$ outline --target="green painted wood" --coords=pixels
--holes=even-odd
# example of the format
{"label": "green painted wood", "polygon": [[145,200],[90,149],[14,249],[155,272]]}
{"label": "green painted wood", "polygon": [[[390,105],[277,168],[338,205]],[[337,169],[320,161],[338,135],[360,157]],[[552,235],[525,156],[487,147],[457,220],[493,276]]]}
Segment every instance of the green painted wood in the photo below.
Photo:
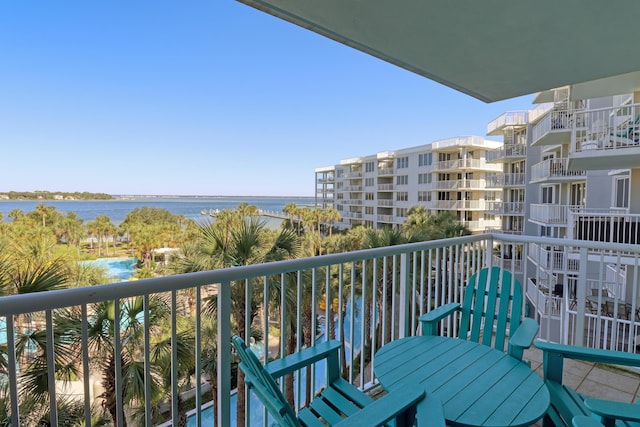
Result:
{"label": "green painted wood", "polygon": [[[543,351],[543,375],[551,397],[551,405],[543,423],[545,427],[552,424],[570,426],[576,417],[593,416],[605,426],[628,427],[632,426],[636,427],[640,426],[640,406],[636,404],[593,399],[584,396],[562,383],[562,373],[565,359],[571,359],[599,363],[605,363],[640,367],[640,355],[614,351],[563,345],[541,341],[537,341],[535,345]],[[583,418],[578,418],[578,423],[582,424]]]}
{"label": "green painted wood", "polygon": [[404,389],[408,380],[418,381],[425,389],[428,395],[437,397],[442,402],[444,415],[448,424],[463,426],[528,426],[534,423],[546,413],[549,403],[549,393],[541,379],[528,366],[500,351],[472,341],[435,336],[422,336],[401,339],[385,345],[375,356],[374,371],[384,388],[392,393]]}
{"label": "green painted wood", "polygon": [[[416,419],[424,421],[417,426],[445,427],[444,419],[441,415],[441,410],[428,415],[421,411],[432,411],[435,405],[432,401],[427,405],[418,405],[425,397],[425,389],[413,381],[406,383],[402,392],[390,393],[375,401],[340,377],[339,356],[340,343],[336,341],[328,341],[275,361],[263,366],[255,355],[246,346],[243,340],[237,336],[232,339],[233,345],[241,359],[240,368],[245,374],[246,383],[250,390],[256,394],[279,426],[288,427],[306,426],[311,427],[344,425],[381,426],[389,423],[398,427],[413,426]],[[286,400],[273,377],[282,376],[304,368],[309,365],[326,359],[327,369],[327,385],[311,402],[310,407],[302,409],[297,415]]]}
{"label": "green painted wood", "polygon": [[[501,351],[507,351],[513,357],[522,360],[524,349],[530,347],[538,331],[538,326],[534,319],[527,320],[527,327],[518,334],[522,321],[522,311],[523,297],[521,285],[511,273],[498,267],[491,267],[482,269],[470,277],[465,288],[462,304],[452,303],[439,307],[421,316],[420,320],[422,325],[423,335],[436,335],[438,322],[457,311],[461,311],[458,337],[480,343],[497,349]],[[517,339],[515,343],[510,340],[517,334]]]}

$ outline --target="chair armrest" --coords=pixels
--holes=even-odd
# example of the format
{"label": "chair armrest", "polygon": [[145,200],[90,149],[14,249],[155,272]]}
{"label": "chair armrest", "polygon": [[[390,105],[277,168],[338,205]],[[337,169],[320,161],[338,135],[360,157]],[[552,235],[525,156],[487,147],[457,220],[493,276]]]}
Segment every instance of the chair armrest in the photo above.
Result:
{"label": "chair armrest", "polygon": [[601,419],[602,424],[606,424],[606,420],[613,420],[640,421],[640,406],[636,404],[591,398],[587,398],[584,402],[586,407],[594,414],[598,415]]}
{"label": "chair armrest", "polygon": [[597,349],[559,344],[537,340],[535,346],[544,352],[566,358],[577,360],[589,361],[594,363],[613,364],[628,366],[636,366],[640,367],[640,355],[618,351]]}
{"label": "chair armrest", "polygon": [[338,356],[338,351],[341,346],[339,341],[332,340],[316,344],[312,347],[307,348],[283,358],[275,360],[265,365],[265,369],[275,378],[283,376],[326,358],[334,351],[336,359]]}
{"label": "chair armrest", "polygon": [[437,325],[439,321],[457,311],[461,310],[461,304],[457,303],[450,303],[438,307],[431,311],[420,316],[419,319],[422,325],[422,335],[437,335]]}
{"label": "chair armrest", "polygon": [[524,349],[530,348],[538,332],[539,328],[538,322],[531,318],[524,318],[521,323],[515,331],[509,338],[509,354],[519,360],[522,360]]}
{"label": "chair armrest", "polygon": [[[404,390],[390,393],[375,401],[334,426],[336,427],[365,427],[380,426],[386,424],[415,405],[418,415],[418,427],[425,426],[429,423],[429,427],[445,427],[445,423],[440,400],[433,396],[425,397],[425,390],[421,387],[417,385],[413,387],[408,387]],[[413,421],[405,420],[409,425],[413,425]]]}
{"label": "chair armrest", "polygon": [[615,364],[627,366],[640,366],[640,355],[610,350],[595,349],[583,347],[564,345],[537,340],[535,343],[536,347],[543,351],[543,376],[545,380],[552,381],[562,385],[563,362],[565,358],[607,364]]}
{"label": "chair armrest", "polygon": [[601,423],[597,420],[596,419],[589,416],[581,415],[582,416],[577,416],[573,417],[572,422],[573,427],[603,427],[603,424]]}

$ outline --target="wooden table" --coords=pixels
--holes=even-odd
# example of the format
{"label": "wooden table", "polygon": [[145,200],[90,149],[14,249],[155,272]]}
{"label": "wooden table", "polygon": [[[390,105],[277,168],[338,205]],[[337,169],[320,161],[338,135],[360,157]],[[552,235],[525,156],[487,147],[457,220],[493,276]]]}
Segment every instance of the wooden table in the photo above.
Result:
{"label": "wooden table", "polygon": [[402,390],[410,382],[420,382],[428,392],[440,398],[443,404],[444,415],[448,425],[505,427],[510,426],[528,426],[543,417],[550,403],[549,393],[541,378],[524,363],[490,347],[466,340],[436,336],[420,336],[396,340],[386,345],[375,354],[374,372],[386,391]]}

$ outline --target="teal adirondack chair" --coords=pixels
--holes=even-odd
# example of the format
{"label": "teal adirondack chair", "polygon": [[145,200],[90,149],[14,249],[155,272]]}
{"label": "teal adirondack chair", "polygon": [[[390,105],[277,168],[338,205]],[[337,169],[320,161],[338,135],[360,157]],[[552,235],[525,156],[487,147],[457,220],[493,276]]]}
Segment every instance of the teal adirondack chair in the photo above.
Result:
{"label": "teal adirondack chair", "polygon": [[458,337],[462,339],[468,339],[494,348],[504,352],[508,336],[507,354],[521,361],[525,350],[531,346],[539,328],[538,324],[534,319],[522,318],[522,307],[523,299],[521,286],[518,280],[513,279],[511,273],[498,267],[491,267],[482,269],[470,277],[465,288],[462,303],[450,303],[436,308],[420,317],[423,335],[437,335],[438,322],[456,312],[461,312]]}
{"label": "teal adirondack chair", "polygon": [[598,424],[589,421],[586,416],[591,418],[607,427],[640,427],[640,404],[597,399],[582,395],[563,383],[563,374],[564,360],[568,359],[607,364],[640,367],[640,355],[615,351],[564,345],[536,340],[535,346],[543,351],[543,376],[551,397],[551,405],[543,420],[543,427],[556,426],[594,427]]}
{"label": "teal adirondack chair", "polygon": [[[246,384],[258,397],[278,425],[282,427],[299,427],[303,426],[316,427],[334,426],[349,427],[367,427],[387,425],[399,427],[416,425],[423,426],[446,427],[441,402],[434,396],[426,396],[423,388],[410,385],[400,393],[390,393],[378,400],[374,400],[340,377],[339,354],[340,343],[336,341],[324,342],[263,366],[257,358],[240,337],[234,336],[232,342],[241,360],[239,367],[244,372]],[[326,360],[326,386],[320,394],[313,399],[309,407],[303,409],[296,414],[283,395],[274,379],[295,371],[322,360]]]}

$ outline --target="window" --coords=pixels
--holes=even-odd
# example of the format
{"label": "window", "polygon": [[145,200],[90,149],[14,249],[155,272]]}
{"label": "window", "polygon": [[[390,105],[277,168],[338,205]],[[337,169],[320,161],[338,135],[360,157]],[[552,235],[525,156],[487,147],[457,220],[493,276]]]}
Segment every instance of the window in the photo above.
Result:
{"label": "window", "polygon": [[421,184],[428,184],[432,182],[432,177],[430,173],[423,173],[418,175],[418,183]]}
{"label": "window", "polygon": [[432,164],[432,153],[422,153],[424,154],[419,154],[419,166],[428,166]]}
{"label": "window", "polygon": [[408,185],[408,175],[402,175],[396,177],[396,185]]}
{"label": "window", "polygon": [[396,216],[399,217],[406,217],[407,215],[407,208],[397,208],[396,211]]}
{"label": "window", "polygon": [[373,215],[374,213],[374,208],[371,206],[365,206],[365,214],[369,215]]}
{"label": "window", "polygon": [[430,202],[431,200],[431,192],[429,191],[419,191],[418,194],[418,201],[421,202]]}
{"label": "window", "polygon": [[408,192],[397,192],[396,195],[396,200],[399,201],[408,201]]}
{"label": "window", "polygon": [[374,200],[374,193],[370,192],[366,192],[365,195],[365,200]]}
{"label": "window", "polygon": [[374,186],[374,178],[366,178],[365,181],[365,186],[369,187]]}
{"label": "window", "polygon": [[617,177],[614,182],[615,187],[614,190],[614,208],[629,208],[629,184],[630,182],[629,177]]}
{"label": "window", "polygon": [[365,165],[365,172],[374,172],[375,168],[375,163],[371,161],[372,162],[367,162]]}
{"label": "window", "polygon": [[552,186],[545,186],[547,187],[542,187],[542,195],[541,202],[544,204],[551,204],[555,203],[554,196],[554,187]]}
{"label": "window", "polygon": [[405,157],[401,157],[396,159],[396,168],[400,169],[401,168],[408,168],[408,158],[406,155]]}

